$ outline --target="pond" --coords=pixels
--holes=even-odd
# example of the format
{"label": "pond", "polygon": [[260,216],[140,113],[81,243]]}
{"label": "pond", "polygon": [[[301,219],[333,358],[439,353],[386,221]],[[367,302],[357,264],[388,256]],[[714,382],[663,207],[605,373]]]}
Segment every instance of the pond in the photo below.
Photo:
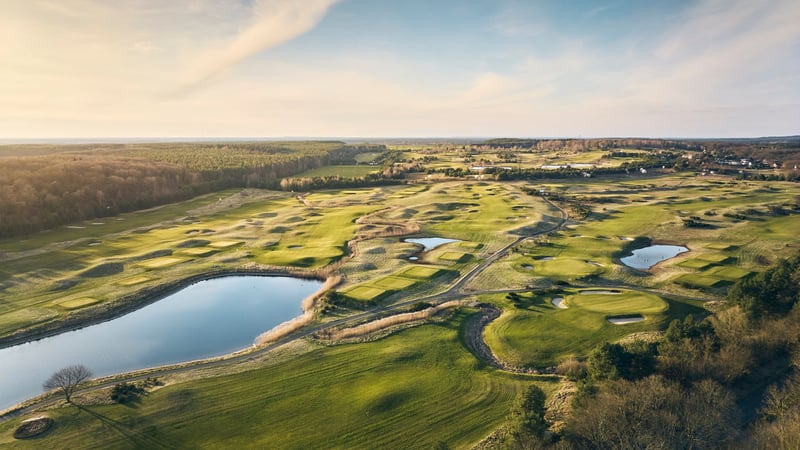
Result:
{"label": "pond", "polygon": [[629,267],[641,270],[645,270],[650,268],[660,262],[674,257],[681,253],[689,251],[687,247],[672,245],[652,245],[650,246],[632,251],[632,255],[620,259],[622,263]]}
{"label": "pond", "polygon": [[461,240],[444,238],[434,237],[430,237],[428,238],[411,238],[403,239],[403,242],[418,244],[423,246],[423,251],[429,251],[438,247],[445,244],[453,242],[458,242]]}
{"label": "pond", "polygon": [[250,346],[258,335],[284,322],[302,314],[301,301],[321,288],[322,282],[287,277],[245,276],[227,276],[198,282],[133,312],[112,320],[54,336],[0,350],[0,360],[3,368],[0,372],[0,410],[43,392],[42,384],[53,372],[68,365],[81,364],[86,366],[98,377],[150,367],[224,355]]}

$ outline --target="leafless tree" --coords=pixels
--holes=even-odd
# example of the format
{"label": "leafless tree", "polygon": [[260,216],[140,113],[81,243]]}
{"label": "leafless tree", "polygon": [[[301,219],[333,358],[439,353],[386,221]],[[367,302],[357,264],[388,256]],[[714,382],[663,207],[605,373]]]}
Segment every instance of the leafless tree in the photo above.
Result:
{"label": "leafless tree", "polygon": [[92,376],[91,371],[86,367],[82,365],[73,365],[61,369],[54,373],[48,380],[44,382],[43,387],[46,391],[56,389],[65,395],[67,403],[71,402],[71,397],[78,385]]}

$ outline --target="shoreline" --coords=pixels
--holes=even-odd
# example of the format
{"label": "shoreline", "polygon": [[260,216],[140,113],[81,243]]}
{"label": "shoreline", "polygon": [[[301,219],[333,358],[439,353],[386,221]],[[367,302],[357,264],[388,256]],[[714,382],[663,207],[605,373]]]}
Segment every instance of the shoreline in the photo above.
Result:
{"label": "shoreline", "polygon": [[328,279],[329,275],[316,272],[292,269],[283,270],[278,268],[239,267],[234,269],[223,269],[202,273],[162,284],[122,296],[117,299],[69,315],[59,320],[48,322],[25,329],[0,338],[0,349],[7,348],[39,340],[112,320],[156,302],[178,291],[201,281],[230,276],[258,276],[277,277],[284,276],[324,282]]}

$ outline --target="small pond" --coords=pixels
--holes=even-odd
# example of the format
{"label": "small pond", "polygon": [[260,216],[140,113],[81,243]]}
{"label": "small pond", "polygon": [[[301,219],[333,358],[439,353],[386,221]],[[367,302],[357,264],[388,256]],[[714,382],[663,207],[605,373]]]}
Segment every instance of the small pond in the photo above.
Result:
{"label": "small pond", "polygon": [[322,282],[285,277],[244,276],[228,276],[198,282],[133,312],[115,319],[81,329],[0,350],[0,360],[3,368],[0,372],[0,410],[43,392],[41,385],[53,372],[68,365],[81,364],[86,366],[98,377],[150,367],[223,355],[251,346],[258,335],[302,313],[301,301],[321,287]]}
{"label": "small pond", "polygon": [[461,240],[444,238],[434,237],[430,237],[428,238],[411,238],[403,239],[403,242],[418,244],[423,246],[423,251],[429,251],[438,247],[445,244],[453,242],[458,242]]}
{"label": "small pond", "polygon": [[689,251],[687,247],[672,245],[651,245],[651,246],[635,250],[633,250],[632,255],[621,258],[622,263],[629,267],[641,270],[645,270],[650,268],[660,262],[674,257],[681,253]]}

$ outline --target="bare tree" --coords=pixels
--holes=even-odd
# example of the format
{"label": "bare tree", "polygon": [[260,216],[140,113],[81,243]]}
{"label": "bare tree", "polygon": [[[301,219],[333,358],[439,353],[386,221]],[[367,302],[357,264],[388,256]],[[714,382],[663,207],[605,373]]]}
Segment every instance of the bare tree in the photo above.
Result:
{"label": "bare tree", "polygon": [[61,369],[54,373],[48,380],[44,382],[43,387],[46,391],[56,389],[64,394],[67,402],[71,403],[71,397],[78,385],[92,376],[91,371],[86,367],[82,365],[73,365]]}

